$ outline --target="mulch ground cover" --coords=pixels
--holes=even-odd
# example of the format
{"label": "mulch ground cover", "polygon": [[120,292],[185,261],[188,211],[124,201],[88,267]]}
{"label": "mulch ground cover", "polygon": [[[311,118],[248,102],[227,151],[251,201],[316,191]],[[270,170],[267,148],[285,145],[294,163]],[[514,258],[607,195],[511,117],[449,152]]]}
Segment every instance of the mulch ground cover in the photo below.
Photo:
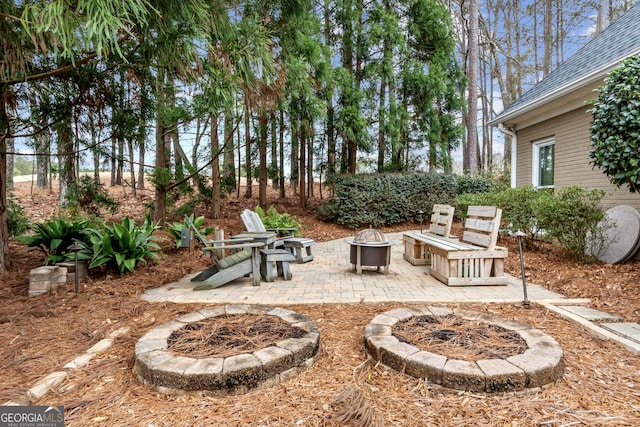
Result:
{"label": "mulch ground cover", "polygon": [[[72,284],[39,297],[27,298],[28,270],[42,264],[42,256],[11,241],[12,270],[0,278],[0,368],[2,372],[0,402],[26,399],[25,392],[44,376],[60,368],[117,328],[128,327],[129,333],[116,339],[112,347],[95,357],[87,367],[71,371],[60,385],[32,404],[65,406],[66,426],[402,426],[572,426],[640,426],[640,358],[614,343],[591,337],[575,325],[534,304],[529,310],[520,305],[464,305],[468,309],[524,322],[554,337],[564,349],[565,370],[561,380],[545,389],[514,394],[489,394],[449,391],[422,380],[412,378],[367,360],[363,344],[363,328],[377,315],[404,304],[299,305],[286,307],[311,318],[320,329],[321,343],[318,361],[299,375],[276,385],[228,397],[166,396],[143,386],[133,375],[133,347],[148,329],[204,306],[197,304],[148,303],[139,298],[144,290],[172,282],[201,269],[209,260],[173,249],[168,239],[164,244],[166,255],[160,263],[139,266],[132,275],[94,276],[82,283],[81,292],[75,295]],[[615,266],[596,263],[588,265],[577,263],[549,244],[540,244],[537,250],[524,253],[528,282],[539,284],[572,298],[592,298],[592,307],[623,316],[626,321],[639,322],[640,269],[637,261]],[[313,215],[314,206],[303,211],[289,201],[279,209],[298,216],[305,226],[305,235],[321,241],[352,235],[354,231],[319,222]],[[255,200],[228,200],[225,217],[219,222],[230,234],[240,232],[239,213],[244,207],[253,207]],[[19,199],[34,217],[47,215],[53,203],[42,195],[36,198],[23,197]],[[514,277],[521,274],[516,241],[505,237],[501,243],[510,247],[506,268]],[[127,202],[126,211],[139,216],[142,204],[138,199]],[[416,229],[414,223],[382,231]]]}

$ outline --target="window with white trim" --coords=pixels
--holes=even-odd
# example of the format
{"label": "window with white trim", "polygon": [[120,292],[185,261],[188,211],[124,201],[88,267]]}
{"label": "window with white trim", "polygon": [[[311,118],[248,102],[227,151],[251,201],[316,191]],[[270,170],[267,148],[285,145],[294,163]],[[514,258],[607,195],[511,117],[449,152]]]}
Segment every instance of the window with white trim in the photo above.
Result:
{"label": "window with white trim", "polygon": [[554,174],[555,152],[555,141],[552,137],[547,139],[536,141],[533,144],[532,184],[536,187],[554,187]]}

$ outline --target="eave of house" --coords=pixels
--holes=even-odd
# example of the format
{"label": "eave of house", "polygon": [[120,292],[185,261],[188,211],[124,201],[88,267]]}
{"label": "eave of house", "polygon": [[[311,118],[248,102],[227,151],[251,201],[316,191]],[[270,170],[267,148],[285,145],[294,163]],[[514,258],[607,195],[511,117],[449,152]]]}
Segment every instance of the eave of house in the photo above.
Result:
{"label": "eave of house", "polygon": [[500,122],[506,127],[516,132],[521,129],[528,127],[584,106],[588,101],[597,99],[597,90],[602,84],[606,76],[621,63],[616,62],[609,66],[564,86],[545,96],[532,101],[504,114],[499,115],[489,122],[489,126],[497,126]]}

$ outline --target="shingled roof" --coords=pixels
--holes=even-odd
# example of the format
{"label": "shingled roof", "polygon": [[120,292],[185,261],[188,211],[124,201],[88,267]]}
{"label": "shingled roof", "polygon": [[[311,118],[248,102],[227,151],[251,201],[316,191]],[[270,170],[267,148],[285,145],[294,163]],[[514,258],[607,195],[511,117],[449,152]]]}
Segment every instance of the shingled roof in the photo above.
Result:
{"label": "shingled roof", "polygon": [[490,124],[496,124],[510,119],[553,100],[571,91],[603,78],[626,58],[640,53],[640,1],[621,16],[533,87],[491,120]]}

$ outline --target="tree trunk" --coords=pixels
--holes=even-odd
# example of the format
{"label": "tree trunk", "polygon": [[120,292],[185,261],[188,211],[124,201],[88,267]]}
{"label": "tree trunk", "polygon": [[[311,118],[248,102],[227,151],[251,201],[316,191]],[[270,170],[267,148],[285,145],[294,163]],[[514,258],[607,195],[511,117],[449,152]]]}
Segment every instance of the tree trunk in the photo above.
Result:
{"label": "tree trunk", "polygon": [[477,109],[478,89],[477,85],[478,77],[478,55],[479,51],[478,26],[479,19],[478,0],[471,0],[469,3],[469,16],[468,69],[468,101],[467,124],[467,141],[469,160],[469,174],[476,175],[478,171],[478,163],[479,158],[478,154],[477,123]]}
{"label": "tree trunk", "polygon": [[112,187],[116,185],[116,174],[117,164],[116,160],[117,156],[116,142],[116,138],[115,137],[111,139],[111,148],[110,163],[111,167],[110,180],[110,186]]}
{"label": "tree trunk", "polygon": [[259,114],[259,139],[258,143],[259,157],[259,175],[258,179],[259,187],[259,205],[265,209],[267,206],[267,195],[266,191],[267,185],[267,138],[268,134],[266,113],[262,108]]}
{"label": "tree trunk", "polygon": [[598,0],[598,16],[596,20],[596,34],[600,33],[609,26],[609,0]]}
{"label": "tree trunk", "polygon": [[[5,96],[0,96],[0,273],[6,273],[10,265],[9,239],[7,208],[6,168],[7,164],[6,156],[7,148],[6,141],[11,135],[9,119],[6,109]],[[4,93],[0,92],[0,95],[6,95]]]}
{"label": "tree trunk", "polygon": [[93,108],[88,108],[88,118],[89,130],[91,137],[91,152],[93,160],[93,179],[95,183],[100,183],[100,173],[99,162],[100,160],[98,146],[98,137],[97,133],[95,117]]}
{"label": "tree trunk", "polygon": [[167,131],[165,123],[160,112],[165,108],[166,101],[165,94],[165,70],[160,66],[158,70],[156,91],[157,95],[156,132],[155,169],[155,201],[154,220],[163,224],[166,222],[167,191],[170,173],[169,167],[170,147],[166,144],[167,140],[166,135]]}
{"label": "tree trunk", "polygon": [[213,114],[210,115],[211,131],[211,158],[212,180],[212,184],[211,217],[214,219],[219,219],[221,214],[221,192],[220,165],[219,158],[220,152],[218,132],[218,117]]}
{"label": "tree trunk", "polygon": [[117,141],[117,151],[118,149],[117,158],[117,163],[116,182],[115,184],[120,186],[123,185],[123,178],[124,156],[124,138],[119,134]]}
{"label": "tree trunk", "polygon": [[552,64],[552,51],[553,53],[552,44],[553,39],[552,20],[552,0],[544,0],[544,19],[543,40],[544,44],[543,61],[542,67],[543,71],[543,76],[547,75],[551,72]]}
{"label": "tree trunk", "polygon": [[[326,131],[327,153],[327,175],[330,176],[336,172],[336,147],[334,121],[334,113],[333,98],[334,92],[332,88],[327,88],[326,93],[325,100],[327,108],[326,117]],[[331,49],[332,41],[332,37],[331,30],[332,26],[331,9],[331,0],[324,0],[324,40],[326,45]]]}
{"label": "tree trunk", "polygon": [[[14,154],[7,154],[6,165],[6,187],[10,189],[14,187]],[[11,153],[15,152],[15,143],[14,138],[7,138],[7,152]]]}
{"label": "tree trunk", "polygon": [[233,136],[234,128],[234,124],[233,115],[230,109],[226,109],[224,117],[224,124],[223,169],[222,173],[226,191],[231,192],[237,189],[237,184],[235,174],[235,161],[234,140]]}
{"label": "tree trunk", "polygon": [[76,178],[73,136],[71,125],[71,106],[69,101],[64,107],[66,112],[60,116],[64,118],[56,125],[58,140],[59,172],[59,206],[65,206],[68,201],[68,194],[71,187],[75,182]]}
{"label": "tree trunk", "polygon": [[145,124],[141,122],[141,131],[138,132],[138,157],[139,159],[138,170],[137,189],[145,189],[145,157],[146,135],[147,133]]}
{"label": "tree trunk", "polygon": [[313,172],[314,156],[314,142],[315,132],[313,126],[309,125],[308,139],[307,146],[307,156],[306,160],[307,168],[307,199],[314,196],[314,176]]}
{"label": "tree trunk", "polygon": [[[383,69],[380,81],[378,115],[379,119],[378,130],[378,147],[377,170],[380,174],[384,168],[384,164],[386,148],[385,129],[385,124],[386,120],[385,115],[385,110],[386,92],[387,84],[384,71]],[[384,50],[386,56],[387,49],[387,42],[385,39],[384,46],[385,44]]]}
{"label": "tree trunk", "polygon": [[129,172],[131,184],[132,195],[135,199],[136,196],[136,176],[134,158],[134,152],[133,141],[130,137],[127,142],[129,158]]}
{"label": "tree trunk", "polygon": [[283,199],[285,196],[285,187],[284,164],[284,135],[285,131],[284,120],[284,110],[280,108],[279,121],[279,135],[278,139],[279,151],[279,180],[280,184],[279,191],[279,197]]}
{"label": "tree trunk", "polygon": [[278,147],[277,130],[277,122],[275,114],[275,111],[270,111],[270,122],[271,156],[271,168],[272,189],[279,189],[279,179],[278,163],[277,152]]}
{"label": "tree trunk", "polygon": [[245,113],[244,117],[245,129],[245,151],[246,185],[245,198],[252,198],[252,172],[251,149],[251,131],[250,127],[251,117],[251,111],[248,90],[245,90]]}
{"label": "tree trunk", "polygon": [[297,97],[293,103],[290,114],[291,128],[291,151],[290,162],[291,166],[290,181],[290,187],[292,188],[294,197],[298,194],[299,172],[299,160],[298,153],[300,142],[300,121],[298,100]]}
{"label": "tree trunk", "polygon": [[49,180],[48,180],[50,156],[50,134],[47,128],[47,130],[36,136],[36,187],[39,189],[45,189],[49,187]]}
{"label": "tree trunk", "polygon": [[305,208],[307,204],[306,195],[306,147],[308,135],[308,119],[303,115],[299,123],[300,124],[299,165],[299,195],[300,207]]}

